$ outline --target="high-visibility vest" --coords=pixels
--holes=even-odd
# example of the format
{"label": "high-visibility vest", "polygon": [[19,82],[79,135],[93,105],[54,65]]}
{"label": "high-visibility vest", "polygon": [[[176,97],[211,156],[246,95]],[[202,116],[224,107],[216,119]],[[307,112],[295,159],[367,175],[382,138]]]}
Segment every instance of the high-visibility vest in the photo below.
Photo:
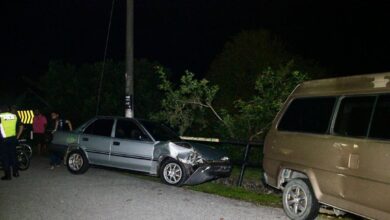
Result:
{"label": "high-visibility vest", "polygon": [[7,138],[11,137],[16,136],[16,131],[17,117],[15,114],[9,113],[1,113],[0,116],[0,120],[1,120],[0,124],[0,128],[1,134],[3,138]]}

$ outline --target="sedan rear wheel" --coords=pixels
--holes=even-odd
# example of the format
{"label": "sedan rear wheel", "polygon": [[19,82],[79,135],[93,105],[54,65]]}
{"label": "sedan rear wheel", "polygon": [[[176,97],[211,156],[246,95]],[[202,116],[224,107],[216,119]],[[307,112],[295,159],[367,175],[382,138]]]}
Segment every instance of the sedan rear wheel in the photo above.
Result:
{"label": "sedan rear wheel", "polygon": [[171,159],[169,159],[163,163],[160,169],[160,176],[163,182],[169,185],[175,185],[179,186],[182,185],[187,178],[186,172],[181,164],[175,160]]}
{"label": "sedan rear wheel", "polygon": [[87,171],[89,164],[87,159],[84,155],[80,150],[76,150],[69,153],[67,159],[66,158],[67,163],[67,167],[70,172],[74,174],[81,174]]}

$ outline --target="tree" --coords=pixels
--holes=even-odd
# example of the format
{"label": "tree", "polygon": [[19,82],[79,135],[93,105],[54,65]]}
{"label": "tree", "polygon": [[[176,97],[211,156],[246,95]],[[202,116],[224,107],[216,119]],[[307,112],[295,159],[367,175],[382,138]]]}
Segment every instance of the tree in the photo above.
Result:
{"label": "tree", "polygon": [[[134,92],[135,90],[134,104],[135,116],[138,118],[150,118],[151,114],[160,110],[161,106],[161,102],[163,98],[163,93],[158,87],[160,83],[160,78],[156,75],[155,70],[156,66],[160,65],[156,62],[151,62],[142,58],[141,60],[135,60],[134,79]],[[170,71],[166,70],[167,76],[171,75]]]}
{"label": "tree", "polygon": [[178,128],[181,135],[185,133],[187,129],[195,125],[203,127],[207,126],[206,111],[210,110],[219,121],[223,122],[222,119],[212,106],[213,99],[218,90],[218,86],[209,85],[208,81],[204,79],[198,80],[194,78],[194,74],[188,71],[181,77],[179,86],[174,86],[172,82],[169,81],[163,68],[157,66],[156,70],[161,80],[159,87],[165,94],[161,104],[162,110],[154,116],[155,119],[167,122],[173,127]]}
{"label": "tree", "polygon": [[291,57],[286,51],[285,47],[282,42],[268,31],[264,30],[257,31],[244,31],[235,36],[225,44],[223,51],[215,59],[212,63],[209,71],[205,76],[213,83],[219,85],[221,92],[216,99],[216,103],[218,107],[223,107],[233,111],[234,107],[233,101],[239,99],[248,99],[254,92],[256,78],[266,67],[276,68],[280,65],[289,61]]}
{"label": "tree", "polygon": [[239,99],[244,100],[249,100],[251,96],[255,93],[255,83],[257,78],[269,67],[276,70],[290,61],[295,60],[290,64],[291,68],[299,69],[304,72],[308,72],[315,76],[321,76],[324,70],[314,61],[305,59],[288,51],[282,41],[266,30],[258,30],[256,31],[244,31],[235,36],[229,41],[225,45],[222,52],[214,60],[211,65],[210,69],[205,77],[211,82],[219,86],[221,92],[216,96],[215,103],[216,107],[224,108],[230,111],[235,111],[235,106],[234,101]]}
{"label": "tree", "polygon": [[[49,102],[52,107],[56,109],[76,123],[80,123],[88,119],[96,114],[97,98],[100,76],[102,69],[102,62],[100,62],[78,66],[64,63],[60,61],[50,62],[48,71],[41,79],[41,87],[44,92],[45,99]],[[154,65],[158,65],[145,60],[135,60],[135,80],[134,84],[135,92],[135,115],[138,117],[147,118],[150,113],[159,109],[159,102],[162,98],[162,92],[157,89],[159,79],[154,72]],[[123,115],[124,111],[124,95],[125,81],[124,77],[125,67],[123,62],[107,61],[105,67],[102,83],[100,104],[98,115]]]}
{"label": "tree", "polygon": [[[262,138],[276,114],[280,109],[283,103],[294,88],[303,81],[309,79],[308,74],[297,71],[292,69],[293,63],[292,61],[275,70],[270,67],[266,68],[257,78],[255,84],[255,92],[250,99],[246,101],[239,99],[234,102],[235,111],[231,111],[221,108],[216,110],[212,103],[218,91],[218,86],[214,85],[210,85],[206,79],[199,80],[195,79],[193,74],[187,71],[181,78],[180,85],[174,86],[167,78],[162,68],[156,69],[162,81],[159,87],[166,93],[162,102],[162,110],[157,114],[155,118],[167,122],[172,126],[179,128],[181,134],[185,133],[188,129],[201,125],[201,127],[211,126],[217,129],[218,136],[251,141]],[[213,116],[214,120],[207,116],[210,112]],[[213,137],[216,135],[214,131]]]}
{"label": "tree", "polygon": [[222,131],[227,128],[229,129],[223,133],[228,137],[232,134],[234,134],[233,138],[248,140],[262,139],[277,113],[280,109],[288,96],[299,83],[309,79],[309,74],[292,69],[293,65],[292,61],[275,70],[270,67],[266,68],[257,78],[255,84],[255,93],[248,101],[240,100],[235,101],[236,113],[229,114],[226,110],[223,113],[223,117],[226,124],[220,128]]}

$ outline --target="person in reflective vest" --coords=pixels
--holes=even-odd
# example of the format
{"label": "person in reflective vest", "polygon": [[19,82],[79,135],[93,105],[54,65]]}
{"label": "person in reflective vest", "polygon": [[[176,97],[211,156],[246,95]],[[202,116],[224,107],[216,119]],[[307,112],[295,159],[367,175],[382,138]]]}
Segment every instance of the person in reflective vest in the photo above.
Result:
{"label": "person in reflective vest", "polygon": [[10,113],[8,107],[2,106],[0,108],[0,134],[1,132],[0,148],[2,156],[2,160],[3,168],[5,175],[0,180],[11,180],[11,168],[12,166],[13,176],[18,178],[19,174],[16,164],[16,150],[17,142],[16,135],[17,115]]}

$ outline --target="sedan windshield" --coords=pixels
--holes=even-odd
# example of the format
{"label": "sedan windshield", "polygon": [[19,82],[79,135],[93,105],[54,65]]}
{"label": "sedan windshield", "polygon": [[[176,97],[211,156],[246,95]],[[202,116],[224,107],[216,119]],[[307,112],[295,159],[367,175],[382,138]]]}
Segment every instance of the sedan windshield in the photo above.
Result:
{"label": "sedan windshield", "polygon": [[149,132],[156,141],[176,141],[180,140],[180,137],[173,131],[171,129],[160,123],[153,122],[149,121],[140,120],[139,122],[143,125],[145,129]]}

